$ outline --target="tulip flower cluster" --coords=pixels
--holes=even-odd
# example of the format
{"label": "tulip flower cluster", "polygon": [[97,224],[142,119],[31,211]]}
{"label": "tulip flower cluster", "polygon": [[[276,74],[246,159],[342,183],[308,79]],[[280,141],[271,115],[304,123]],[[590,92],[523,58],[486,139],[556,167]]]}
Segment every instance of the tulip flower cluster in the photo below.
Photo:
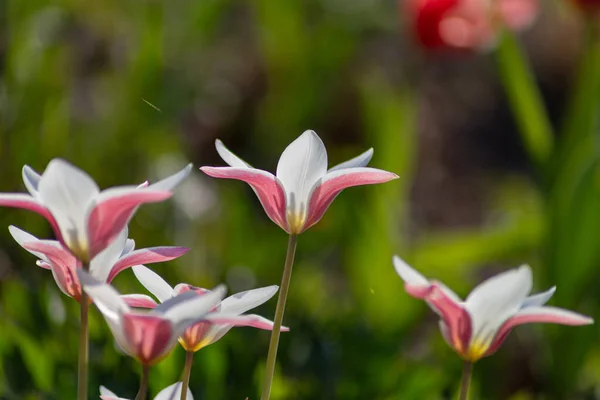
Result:
{"label": "tulip flower cluster", "polygon": [[[262,392],[262,400],[269,400],[280,333],[290,329],[282,325],[298,236],[317,223],[339,193],[348,187],[382,183],[397,179],[394,173],[366,167],[373,155],[372,149],[348,161],[328,169],[326,147],[314,131],[306,131],[283,151],[275,175],[252,167],[228,150],[219,140],[215,148],[229,167],[201,167],[202,171],[210,176],[244,181],[252,187],[270,219],[289,235],[289,244],[274,321],[246,312],[268,301],[280,289],[274,285],[245,291],[225,298],[226,288],[222,284],[210,290],[184,283],[172,286],[144,264],[167,262],[183,256],[188,249],[180,247],[154,247],[135,250],[135,242],[129,238],[128,224],[141,204],[163,201],[170,197],[178,184],[190,174],[191,166],[157,183],[126,186],[101,191],[87,174],[64,160],[53,159],[41,176],[28,166],[23,167],[23,179],[29,194],[0,194],[0,205],[21,208],[36,212],[47,219],[54,231],[57,240],[40,239],[14,226],[8,228],[18,244],[38,259],[37,266],[50,270],[61,292],[79,302],[81,312],[81,323],[78,400],[87,399],[87,315],[90,302],[101,313],[120,348],[141,365],[142,377],[136,400],[147,399],[149,369],[168,356],[178,341],[187,354],[181,380],[158,393],[154,399],[193,399],[189,386],[194,353],[216,342],[234,327],[252,327],[272,331]],[[551,298],[556,288],[531,296],[532,276],[528,266],[505,272],[482,283],[464,300],[441,283],[427,279],[396,256],[394,267],[405,283],[407,294],[426,302],[440,316],[440,329],[445,340],[468,364],[495,353],[511,330],[518,325],[535,322],[569,325],[592,324],[591,318],[562,309],[543,305]],[[153,297],[146,294],[120,294],[111,284],[120,273],[128,268]],[[105,387],[100,387],[100,398],[104,400],[124,400]]]}

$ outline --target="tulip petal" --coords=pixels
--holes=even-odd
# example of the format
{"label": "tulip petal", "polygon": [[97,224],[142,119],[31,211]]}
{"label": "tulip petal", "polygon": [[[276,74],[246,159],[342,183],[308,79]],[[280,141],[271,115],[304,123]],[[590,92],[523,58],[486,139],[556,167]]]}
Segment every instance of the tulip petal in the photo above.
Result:
{"label": "tulip petal", "polygon": [[222,301],[220,310],[222,313],[233,314],[241,314],[266,302],[274,296],[278,289],[278,285],[273,285],[267,287],[259,288],[238,293],[227,298]]}
{"label": "tulip petal", "polygon": [[41,260],[37,260],[39,261],[36,261],[36,265],[41,268],[50,270],[51,268],[50,264],[49,264],[46,262]]}
{"label": "tulip petal", "polygon": [[210,310],[214,309],[221,301],[225,293],[226,289],[222,284],[210,292],[199,296],[193,291],[185,292],[158,305],[151,313],[156,314],[161,314],[172,322],[175,327],[176,336],[181,336],[185,329],[193,323],[201,321]]}
{"label": "tulip petal", "polygon": [[338,194],[346,188],[356,186],[383,183],[398,178],[396,174],[389,172],[372,168],[347,168],[328,173],[316,184],[310,196],[310,200],[307,219],[303,229],[304,231],[319,221],[322,217],[327,209]]}
{"label": "tulip petal", "polygon": [[118,396],[104,386],[100,386],[100,398],[103,400],[129,400]]}
{"label": "tulip petal", "polygon": [[[220,313],[213,313],[206,316],[204,320],[209,321],[212,323],[217,324],[229,325],[237,327],[253,327],[265,330],[272,330],[273,326],[273,322],[261,316],[253,314],[243,315]],[[289,328],[283,329],[282,327],[282,331],[289,331]]]}
{"label": "tulip petal", "polygon": [[269,218],[278,225],[287,231],[286,206],[286,196],[283,188],[277,179],[271,174],[262,170],[246,168],[218,167],[202,167],[201,170],[209,176],[217,178],[234,179],[243,181],[249,184],[256,194]]}
{"label": "tulip petal", "polygon": [[537,307],[533,306],[521,310],[509,319],[501,326],[496,335],[493,342],[486,353],[486,355],[490,355],[497,351],[497,350],[504,341],[512,329],[517,326],[530,323],[549,323],[574,326],[587,325],[594,323],[593,319],[584,315],[560,308],[554,307]]}
{"label": "tulip petal", "polygon": [[504,23],[512,30],[517,31],[527,28],[534,22],[539,12],[539,0],[497,0],[497,6]]}
{"label": "tulip petal", "polygon": [[86,292],[94,302],[102,314],[108,319],[114,321],[118,321],[121,314],[131,311],[129,307],[123,299],[121,299],[120,294],[110,285],[97,280],[83,270],[79,270],[78,275],[83,287]]}
{"label": "tulip petal", "polygon": [[465,305],[471,315],[473,326],[473,340],[484,345],[490,343],[503,323],[518,311],[532,287],[532,276],[530,267],[525,265],[519,268],[510,270],[490,278],[477,286],[469,295],[466,300]]}
{"label": "tulip petal", "polygon": [[41,241],[36,237],[26,232],[15,226],[11,225],[9,227],[9,232],[13,238],[19,245],[38,258],[42,260],[47,262],[47,259],[44,253],[40,252],[32,251],[23,246],[27,243],[32,243]]}
{"label": "tulip petal", "polygon": [[0,206],[24,209],[35,212],[45,218],[50,223],[53,230],[58,239],[61,240],[62,236],[61,232],[55,219],[50,210],[29,195],[21,193],[0,193]]}
{"label": "tulip petal", "polygon": [[424,297],[429,306],[437,313],[444,322],[448,329],[447,334],[454,348],[460,353],[466,350],[472,337],[472,318],[469,312],[466,310],[461,302],[457,302],[457,296],[445,287],[441,286],[437,283],[433,283],[428,294]]}
{"label": "tulip petal", "polygon": [[89,241],[89,257],[92,258],[109,245],[125,227],[133,215],[138,206],[145,203],[159,202],[171,197],[172,193],[168,191],[156,191],[148,189],[139,189],[133,186],[128,187],[123,187],[107,189],[98,196],[96,203],[89,211],[87,230]]}
{"label": "tulip petal", "polygon": [[155,183],[146,187],[150,190],[157,191],[172,191],[186,178],[190,175],[193,166],[190,162],[186,167],[174,174]]}
{"label": "tulip petal", "polygon": [[130,307],[143,308],[155,308],[157,305],[156,301],[149,296],[141,294],[130,294],[126,295],[120,295],[121,299]]}
{"label": "tulip petal", "polygon": [[139,249],[132,252],[118,260],[111,270],[107,278],[107,282],[111,282],[117,274],[125,269],[136,265],[163,262],[175,259],[183,255],[189,251],[190,248],[170,246],[165,246],[161,247],[158,247]]}
{"label": "tulip petal", "polygon": [[232,152],[223,144],[221,140],[217,139],[215,142],[215,146],[218,153],[225,163],[227,163],[230,167],[239,168],[252,168],[251,165],[246,162]]}
{"label": "tulip petal", "polygon": [[100,252],[91,260],[89,268],[90,274],[97,279],[101,281],[106,282],[109,274],[111,270],[120,257],[127,242],[128,230],[127,225],[119,234],[116,239],[112,241],[112,243]]}
{"label": "tulip petal", "polygon": [[162,303],[163,303],[173,297],[174,293],[173,288],[160,276],[148,268],[142,265],[137,265],[132,267],[134,274],[140,283]]}
{"label": "tulip petal", "polygon": [[[181,398],[181,395],[183,383],[180,381],[164,389],[158,393],[154,400],[177,400]],[[193,396],[188,386],[187,391],[187,399],[193,400]]]}
{"label": "tulip petal", "polygon": [[327,153],[324,144],[317,134],[313,130],[308,130],[290,144],[283,152],[277,166],[276,176],[281,182],[285,190],[287,198],[287,211],[293,215],[298,219],[303,220],[306,215],[311,190],[317,181],[327,173]]}
{"label": "tulip petal", "polygon": [[552,297],[556,290],[555,286],[544,292],[529,296],[522,302],[521,308],[535,307],[542,306]]}
{"label": "tulip petal", "polygon": [[99,193],[99,188],[90,176],[82,170],[61,159],[53,159],[46,168],[39,183],[39,200],[50,210],[58,225],[63,239],[71,250],[85,249],[87,245],[86,228],[86,218],[87,207]]}
{"label": "tulip petal", "polygon": [[133,355],[144,365],[153,365],[164,357],[172,348],[176,342],[175,340],[177,336],[174,334],[172,322],[158,315],[145,314],[124,313],[122,317],[123,334],[128,343]]}
{"label": "tulip petal", "polygon": [[29,166],[25,165],[22,170],[22,175],[23,181],[28,191],[34,198],[38,196],[39,184],[41,177],[38,173]]}
{"label": "tulip petal", "polygon": [[352,168],[366,167],[370,161],[374,153],[373,147],[363,153],[345,162],[339,164],[329,169],[327,173],[343,169]]}
{"label": "tulip petal", "polygon": [[399,275],[406,285],[415,286],[430,287],[430,282],[425,277],[409,265],[403,260],[398,256],[394,256],[393,261],[394,267],[398,275]]}
{"label": "tulip petal", "polygon": [[[43,261],[36,263],[41,267],[50,269],[59,288],[64,294],[73,298],[79,302],[81,295],[81,286],[77,274],[77,270],[79,263],[77,259],[57,241],[34,239],[37,241],[23,243],[21,246],[34,255],[40,254]],[[24,239],[23,235],[20,239]]]}

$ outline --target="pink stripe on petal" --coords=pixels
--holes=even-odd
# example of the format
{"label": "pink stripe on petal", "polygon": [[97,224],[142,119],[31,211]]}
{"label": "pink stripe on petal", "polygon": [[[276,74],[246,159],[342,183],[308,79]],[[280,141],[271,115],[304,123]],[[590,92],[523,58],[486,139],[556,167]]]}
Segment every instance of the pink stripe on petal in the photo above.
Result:
{"label": "pink stripe on petal", "polygon": [[343,190],[349,187],[382,183],[398,178],[396,174],[389,172],[372,168],[346,168],[348,169],[337,170],[329,173],[324,176],[320,184],[316,186],[312,193],[309,201],[308,216],[302,232],[318,222],[338,194]]}
{"label": "pink stripe on petal", "polygon": [[170,321],[163,318],[152,315],[146,315],[127,313],[122,316],[123,332],[124,336],[134,354],[131,355],[136,357],[141,364],[151,366],[160,361],[171,349],[174,344],[173,337],[172,325]]}
{"label": "pink stripe on petal", "polygon": [[18,193],[2,193],[0,196],[0,206],[16,208],[19,208],[35,212],[45,218],[50,224],[57,239],[62,242],[62,236],[56,220],[50,211],[44,206],[38,202],[30,195]]}
{"label": "pink stripe on petal", "polygon": [[286,200],[284,189],[274,176],[268,172],[256,169],[246,168],[220,167],[201,167],[200,169],[209,176],[217,178],[232,179],[240,180],[249,184],[255,192],[269,218],[287,232],[288,230],[288,225],[286,217]]}
{"label": "pink stripe on petal", "polygon": [[530,323],[549,323],[574,326],[588,325],[593,323],[593,319],[583,315],[567,310],[555,307],[544,307],[530,307],[521,310],[502,325],[498,331],[490,347],[485,355],[490,355],[497,351],[500,346],[504,341],[512,329],[517,326]]}
{"label": "pink stripe on petal", "polygon": [[253,327],[266,330],[272,330],[273,326],[273,322],[269,320],[260,316],[252,314],[246,315],[236,315],[214,314],[210,314],[206,319],[217,325],[230,325],[240,327],[246,326],[249,327]]}
{"label": "pink stripe on petal", "polygon": [[50,263],[43,263],[50,267],[56,282],[60,289],[67,295],[79,301],[81,297],[81,286],[78,278],[76,272],[80,265],[77,259],[66,249],[56,242],[42,241],[25,243],[24,242],[23,247],[31,251],[35,251],[45,255]]}
{"label": "pink stripe on petal", "polygon": [[451,296],[446,293],[443,288],[434,283],[431,292],[424,298],[428,303],[440,316],[448,328],[448,334],[456,350],[460,353],[466,352],[472,335],[471,318],[467,310]]}
{"label": "pink stripe on petal", "polygon": [[189,251],[189,248],[181,247],[174,247],[165,246],[161,247],[148,248],[136,250],[128,254],[117,261],[111,270],[107,278],[107,282],[109,283],[121,272],[126,269],[136,265],[146,264],[169,261],[177,258],[185,254]]}
{"label": "pink stripe on petal", "polygon": [[172,193],[167,191],[153,191],[142,189],[134,189],[129,191],[125,191],[121,194],[112,196],[100,201],[91,211],[88,218],[88,223],[89,257],[91,259],[110,244],[119,234],[127,224],[138,206],[145,203],[160,202],[172,196]]}
{"label": "pink stripe on petal", "polygon": [[51,267],[47,262],[40,260],[39,259],[36,263],[37,266],[41,268],[50,270],[51,268]]}
{"label": "pink stripe on petal", "polygon": [[124,295],[120,296],[122,300],[124,300],[127,305],[131,307],[145,308],[149,308],[151,309],[157,306],[157,303],[150,297],[146,295],[136,294],[131,294],[129,295]]}

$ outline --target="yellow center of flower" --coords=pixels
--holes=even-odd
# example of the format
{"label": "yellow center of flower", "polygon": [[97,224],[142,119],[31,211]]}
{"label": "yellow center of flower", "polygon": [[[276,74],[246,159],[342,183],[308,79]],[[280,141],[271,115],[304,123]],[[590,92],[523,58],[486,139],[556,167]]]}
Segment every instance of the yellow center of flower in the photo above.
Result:
{"label": "yellow center of flower", "polygon": [[488,350],[491,344],[491,340],[474,339],[470,344],[467,350],[462,356],[466,361],[475,362],[482,358]]}
{"label": "yellow center of flower", "polygon": [[306,214],[303,210],[299,212],[288,212],[286,216],[289,228],[291,234],[299,234],[304,227],[306,220]]}
{"label": "yellow center of flower", "polygon": [[212,336],[208,337],[206,337],[196,343],[192,344],[187,341],[182,337],[178,338],[179,343],[180,343],[185,350],[189,352],[196,352],[205,347],[211,344]]}

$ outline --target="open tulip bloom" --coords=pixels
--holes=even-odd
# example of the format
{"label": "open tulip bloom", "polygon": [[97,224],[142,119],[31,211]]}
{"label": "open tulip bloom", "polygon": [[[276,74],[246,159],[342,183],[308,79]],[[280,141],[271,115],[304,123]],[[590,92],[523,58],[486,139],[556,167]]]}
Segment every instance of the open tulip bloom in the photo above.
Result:
{"label": "open tulip bloom", "polygon": [[551,297],[555,291],[554,287],[545,292],[529,296],[532,286],[532,278],[531,269],[526,265],[499,274],[485,281],[474,288],[464,301],[450,289],[440,282],[428,280],[398,257],[394,257],[394,264],[396,271],[404,281],[407,293],[413,297],[425,300],[428,304],[440,317],[440,329],[445,340],[465,361],[474,362],[497,351],[512,329],[517,326],[529,323],[552,323],[566,325],[586,325],[594,322],[591,318],[568,310],[544,305]]}
{"label": "open tulip bloom", "polygon": [[315,132],[310,130],[305,132],[285,149],[280,158],[275,175],[263,170],[254,168],[227,149],[220,140],[216,140],[216,150],[229,167],[204,167],[200,169],[211,177],[241,180],[249,184],[255,192],[270,219],[290,234],[299,234],[318,222],[334,199],[343,189],[355,186],[381,183],[396,179],[397,175],[386,171],[366,167],[373,154],[372,149],[354,158],[327,170],[327,153],[323,142]]}
{"label": "open tulip bloom", "polygon": [[117,342],[123,351],[137,360],[144,366],[152,366],[164,358],[172,349],[187,328],[199,322],[213,322],[219,324],[228,324],[241,326],[254,324],[255,319],[250,316],[244,316],[213,311],[221,302],[226,290],[225,285],[220,285],[213,290],[201,296],[191,291],[184,292],[166,301],[149,311],[132,310],[119,293],[110,285],[97,280],[82,270],[78,270],[78,275],[84,289],[96,305],[106,320]]}
{"label": "open tulip bloom", "polygon": [[84,171],[61,159],[53,159],[41,175],[28,166],[23,167],[23,181],[29,193],[0,193],[0,206],[16,207],[36,212],[48,220],[52,227],[58,240],[78,258],[87,263],[110,244],[126,226],[140,204],[163,201],[171,196],[173,188],[191,172],[191,164],[175,174],[152,185],[126,186],[115,187],[100,191],[93,179]]}
{"label": "open tulip bloom", "polygon": [[[238,323],[202,321],[187,328],[179,340],[184,349],[189,352],[195,352],[219,340],[234,326],[248,326],[271,331],[273,327],[273,322],[257,315],[252,314],[242,315],[243,313],[264,303],[274,296],[278,289],[277,285],[240,292],[225,299],[216,305],[213,311],[215,315],[221,314],[239,317]],[[162,304],[181,294],[188,292],[194,293],[201,297],[211,292],[210,291],[183,283],[178,284],[173,288],[157,274],[143,266],[134,266],[133,270],[135,275],[142,285],[158,299]],[[158,304],[149,296],[137,294],[121,296],[130,307],[156,308]],[[282,330],[289,330],[287,327]]]}
{"label": "open tulip bloom", "polygon": [[[127,239],[129,228],[125,227],[114,241],[91,260],[89,270],[91,276],[100,281],[110,283],[122,271],[135,265],[169,261],[177,258],[186,253],[189,249],[184,247],[155,247],[134,250],[135,242],[131,239]],[[60,291],[80,302],[82,291],[77,272],[82,266],[81,261],[77,258],[58,241],[54,240],[41,240],[30,234],[14,226],[10,226],[9,231],[18,244],[32,254],[39,258],[37,265],[51,271]]]}
{"label": "open tulip bloom", "polygon": [[[153,400],[179,400],[181,396],[182,389],[183,383],[180,381],[160,391]],[[101,385],[100,390],[100,398],[103,400],[131,400],[125,398],[119,397],[111,391]],[[189,388],[187,390],[187,400],[193,400],[193,396]]]}

